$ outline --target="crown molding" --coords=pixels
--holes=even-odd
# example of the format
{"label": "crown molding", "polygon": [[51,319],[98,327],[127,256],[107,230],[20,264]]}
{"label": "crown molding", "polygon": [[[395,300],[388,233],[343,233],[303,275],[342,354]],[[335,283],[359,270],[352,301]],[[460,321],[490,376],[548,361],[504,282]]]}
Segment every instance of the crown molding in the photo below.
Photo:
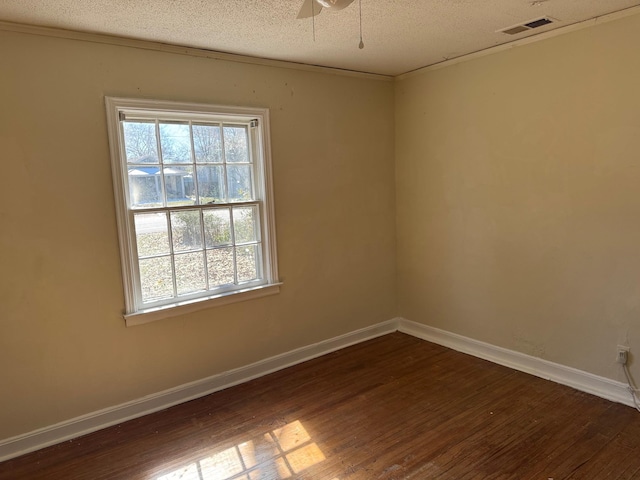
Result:
{"label": "crown molding", "polygon": [[534,43],[605,23],[640,14],[640,6],[635,6],[629,8],[583,21],[568,25],[513,41],[443,61],[435,64],[425,66],[394,77],[397,81],[404,80],[425,73],[498,53],[529,44]]}
{"label": "crown molding", "polygon": [[0,21],[0,31],[3,31],[95,43],[175,54],[254,65],[280,68],[358,78],[391,82],[394,78],[391,76],[308,64],[235,54],[200,48],[162,43],[153,41],[103,34],[24,24]]}

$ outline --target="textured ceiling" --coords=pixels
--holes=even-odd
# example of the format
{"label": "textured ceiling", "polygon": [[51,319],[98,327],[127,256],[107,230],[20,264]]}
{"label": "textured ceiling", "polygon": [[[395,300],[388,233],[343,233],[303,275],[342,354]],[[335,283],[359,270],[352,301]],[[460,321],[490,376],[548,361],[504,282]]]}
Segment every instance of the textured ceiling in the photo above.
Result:
{"label": "textured ceiling", "polygon": [[[333,12],[325,10],[316,17],[314,42],[312,19],[297,20],[297,14],[303,0],[0,0],[0,20],[4,21],[114,35],[252,56],[389,75],[397,75],[459,56],[606,14],[640,5],[639,0],[362,0],[362,18],[365,49],[359,50],[358,0],[343,10]],[[549,16],[558,19],[557,23],[512,37],[495,31],[542,17]]]}

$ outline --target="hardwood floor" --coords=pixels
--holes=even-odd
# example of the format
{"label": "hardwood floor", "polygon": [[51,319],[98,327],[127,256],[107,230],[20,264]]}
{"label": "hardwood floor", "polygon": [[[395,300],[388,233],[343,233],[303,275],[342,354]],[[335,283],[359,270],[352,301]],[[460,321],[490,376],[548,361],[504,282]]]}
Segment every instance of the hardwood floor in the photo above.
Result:
{"label": "hardwood floor", "polygon": [[307,479],[312,480],[427,479],[461,480],[484,479],[552,480],[577,479],[640,479],[640,414],[635,410],[395,332],[209,396],[0,464],[0,479],[63,479],[244,480]]}

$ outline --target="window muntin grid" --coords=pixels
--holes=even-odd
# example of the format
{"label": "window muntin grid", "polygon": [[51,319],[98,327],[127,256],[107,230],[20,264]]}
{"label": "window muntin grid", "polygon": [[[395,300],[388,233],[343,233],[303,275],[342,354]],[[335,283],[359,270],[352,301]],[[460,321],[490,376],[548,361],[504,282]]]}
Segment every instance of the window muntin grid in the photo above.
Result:
{"label": "window muntin grid", "polygon": [[[210,307],[277,294],[279,290],[270,150],[269,111],[264,108],[238,107],[141,99],[106,97],[109,140],[122,268],[125,305],[124,318],[128,327]],[[175,250],[173,235],[184,238],[184,226],[177,217],[177,225],[171,225],[171,211],[201,210],[201,220],[194,220],[204,231],[199,242],[191,233],[190,239],[176,238],[179,251]],[[176,282],[175,273],[186,268],[193,276]],[[146,131],[146,136],[136,138],[129,128],[133,124]],[[142,301],[142,282],[153,287],[145,293],[146,302]],[[225,217],[230,225],[226,228],[208,226],[213,221],[226,225]],[[233,218],[242,220],[235,230],[232,224]],[[236,262],[233,270],[223,268],[230,262]],[[248,262],[249,268],[240,268],[240,262]],[[236,207],[252,207],[247,210],[232,210]],[[147,140],[146,146],[133,141]],[[192,267],[202,257],[203,264]]]}
{"label": "window muntin grid", "polygon": [[135,241],[130,243],[132,260],[136,271],[133,282],[137,310],[239,290],[268,283],[264,265],[265,246],[262,239],[264,224],[263,185],[256,186],[256,178],[264,179],[264,174],[256,170],[255,119],[211,121],[206,114],[195,114],[192,121],[181,114],[172,119],[165,111],[156,116],[136,113],[131,115],[122,111],[120,115],[120,137],[122,156],[126,171],[125,193],[128,217]]}
{"label": "window muntin grid", "polygon": [[160,207],[255,201],[255,185],[254,158],[249,131],[250,124],[209,123],[160,120],[156,119],[128,119],[121,121],[123,141],[128,171],[128,207],[132,209],[147,209]]}
{"label": "window muntin grid", "polygon": [[140,274],[140,288],[143,303],[150,304],[180,297],[195,295],[214,290],[229,290],[235,287],[262,281],[262,246],[260,226],[259,203],[253,202],[236,205],[208,206],[185,209],[168,208],[151,212],[132,211],[135,225],[138,267]]}

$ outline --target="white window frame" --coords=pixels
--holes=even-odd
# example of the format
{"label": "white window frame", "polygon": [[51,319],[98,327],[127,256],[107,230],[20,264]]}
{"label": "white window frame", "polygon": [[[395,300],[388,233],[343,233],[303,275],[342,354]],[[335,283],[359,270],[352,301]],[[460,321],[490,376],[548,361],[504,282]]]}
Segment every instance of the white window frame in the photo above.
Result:
{"label": "white window frame", "polygon": [[[206,308],[265,296],[278,293],[281,284],[278,279],[274,205],[271,166],[270,146],[269,111],[263,108],[234,107],[204,104],[110,97],[105,97],[113,182],[119,237],[125,301],[124,317],[127,326],[145,323]],[[127,116],[135,118],[158,118],[176,120],[252,123],[253,127],[249,129],[253,150],[253,176],[255,199],[251,203],[259,204],[261,252],[261,279],[244,284],[207,291],[144,305],[142,299],[134,218],[134,212],[141,213],[145,210],[130,208],[128,171],[122,122]],[[188,208],[204,210],[204,205],[193,205]],[[166,211],[172,211],[172,207],[166,207]]]}

